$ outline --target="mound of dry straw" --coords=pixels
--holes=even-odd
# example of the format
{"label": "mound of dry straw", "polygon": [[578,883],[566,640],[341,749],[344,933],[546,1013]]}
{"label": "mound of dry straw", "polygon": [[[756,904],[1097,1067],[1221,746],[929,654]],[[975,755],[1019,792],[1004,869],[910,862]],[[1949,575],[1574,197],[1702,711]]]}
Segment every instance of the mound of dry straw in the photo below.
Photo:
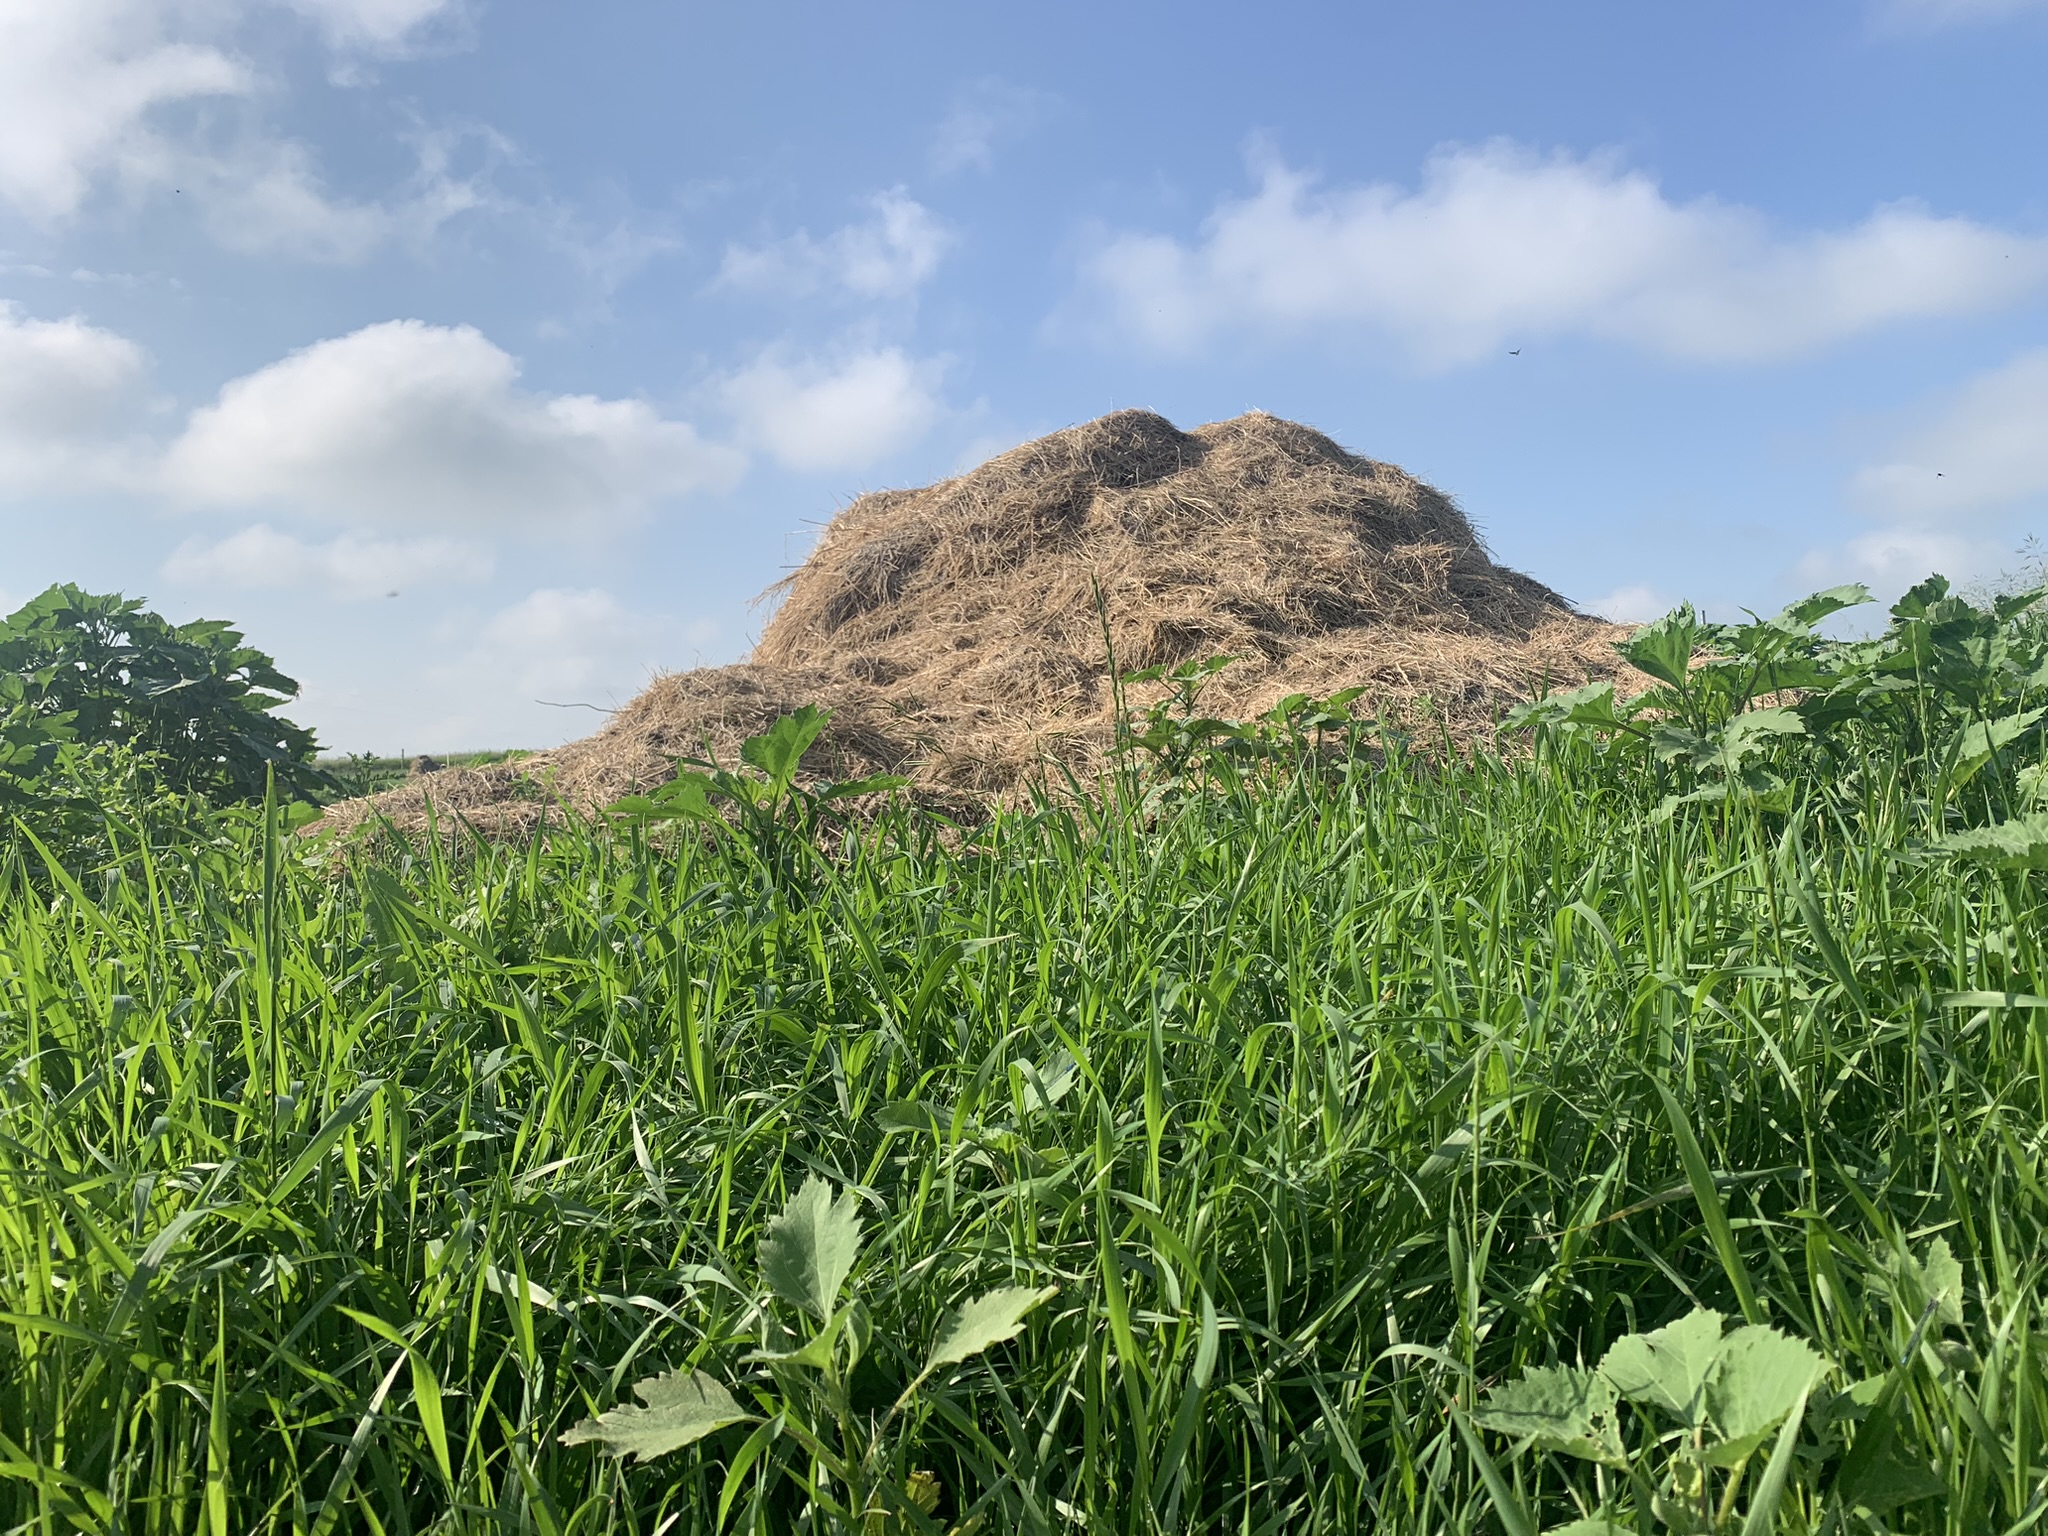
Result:
{"label": "mound of dry straw", "polygon": [[1183,433],[1159,415],[1131,409],[1052,434],[931,487],[866,494],[833,520],[805,564],[770,593],[780,601],[748,664],[662,676],[591,738],[511,764],[438,773],[330,813],[330,821],[355,822],[374,811],[416,826],[428,805],[497,833],[528,829],[552,800],[590,808],[667,779],[680,755],[735,760],[739,742],[805,702],[831,707],[835,718],[805,766],[837,778],[885,770],[907,773],[920,794],[959,806],[1016,794],[1053,760],[1091,774],[1113,737],[1112,666],[1125,671],[1225,654],[1240,658],[1202,695],[1205,711],[1248,716],[1291,694],[1363,686],[1371,707],[1439,716],[1458,740],[1489,732],[1499,712],[1541,685],[1564,686],[1621,671],[1609,643],[1623,631],[1577,612],[1555,591],[1495,563],[1451,499],[1394,466],[1353,455],[1313,429],[1257,412]]}

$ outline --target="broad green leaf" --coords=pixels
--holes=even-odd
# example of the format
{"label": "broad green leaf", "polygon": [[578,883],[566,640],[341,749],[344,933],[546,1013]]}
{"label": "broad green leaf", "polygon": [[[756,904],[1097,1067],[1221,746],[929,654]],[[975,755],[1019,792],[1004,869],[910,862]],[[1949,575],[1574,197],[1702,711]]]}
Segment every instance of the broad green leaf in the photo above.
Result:
{"label": "broad green leaf", "polygon": [[1711,760],[1714,765],[1730,771],[1739,768],[1749,756],[1763,748],[1769,737],[1806,734],[1805,722],[1790,708],[1751,709],[1736,716],[1723,727]]}
{"label": "broad green leaf", "polygon": [[1859,583],[1833,587],[1813,594],[1786,607],[1777,617],[1776,622],[1784,626],[1807,630],[1823,619],[1837,612],[1872,601],[1872,594],[1865,585]]}
{"label": "broad green leaf", "polygon": [[578,1423],[560,1437],[562,1445],[601,1444],[610,1455],[647,1460],[684,1447],[729,1425],[752,1421],[757,1417],[741,1409],[723,1385],[701,1371],[674,1371],[635,1383],[634,1390],[644,1406],[624,1405]]}
{"label": "broad green leaf", "polygon": [[1927,1248],[1924,1258],[1916,1260],[1909,1254],[1900,1255],[1894,1267],[1905,1306],[1915,1318],[1931,1304],[1935,1307],[1930,1326],[1937,1331],[1944,1326],[1960,1326],[1963,1320],[1964,1273],[1945,1238],[1936,1238]]}
{"label": "broad green leaf", "polygon": [[682,819],[706,819],[715,815],[708,798],[713,782],[703,774],[687,773],[663,786],[652,795],[630,795],[613,802],[608,809],[610,815],[621,818],[643,820]]}
{"label": "broad green leaf", "polygon": [[2048,764],[2033,764],[2019,770],[2015,777],[2016,786],[2023,803],[2035,806],[2048,805]]}
{"label": "broad green leaf", "polygon": [[777,1295],[823,1322],[833,1316],[840,1290],[858,1255],[862,1223],[856,1198],[850,1192],[834,1202],[830,1184],[813,1174],[770,1223],[759,1246],[758,1261],[762,1278]]}
{"label": "broad green leaf", "polygon": [[1949,779],[1952,789],[1965,784],[1999,753],[2040,722],[2048,708],[2037,708],[1990,721],[1975,721],[1963,731],[1957,742],[1955,763]]}
{"label": "broad green leaf", "polygon": [[2048,812],[2038,811],[1994,825],[1955,832],[1936,839],[1931,846],[1937,852],[2002,868],[2048,868]]}
{"label": "broad green leaf", "polygon": [[1543,1536],[1636,1536],[1634,1527],[1623,1525],[1597,1516],[1573,1521],[1567,1525],[1551,1528]]}
{"label": "broad green leaf", "polygon": [[907,786],[910,781],[901,775],[881,774],[857,780],[831,783],[819,789],[817,798],[827,801],[895,790]]}
{"label": "broad green leaf", "polygon": [[1683,689],[1687,681],[1692,657],[1714,634],[1712,626],[1701,624],[1691,605],[1682,605],[1659,620],[1638,630],[1629,639],[1616,643],[1615,650],[1634,667],[1669,685]]}
{"label": "broad green leaf", "polygon": [[1616,1397],[1612,1384],[1598,1372],[1566,1367],[1537,1367],[1526,1371],[1522,1377],[1494,1388],[1471,1416],[1481,1427],[1518,1439],[1529,1439],[1545,1449],[1611,1465],[1623,1465],[1627,1460],[1615,1420]]}
{"label": "broad green leaf", "polygon": [[1893,605],[1890,612],[1894,619],[1905,620],[1925,617],[1933,606],[1947,596],[1950,584],[1945,577],[1935,573],[1912,588]]}
{"label": "broad green leaf", "polygon": [[1683,762],[1696,766],[1703,766],[1713,760],[1717,747],[1714,741],[1687,728],[1670,722],[1662,722],[1650,732],[1650,749],[1660,761]]}
{"label": "broad green leaf", "polygon": [[781,1350],[761,1349],[744,1356],[745,1361],[772,1364],[798,1365],[822,1371],[830,1367],[838,1338],[850,1321],[854,1308],[849,1306],[839,1309],[813,1337],[791,1349]]}
{"label": "broad green leaf", "polygon": [[1571,690],[1555,692],[1517,706],[1505,716],[1503,729],[1524,729],[1536,726],[1614,728],[1622,724],[1622,717],[1616,714],[1613,682],[1604,680]]}
{"label": "broad green leaf", "polygon": [[1945,1494],[1948,1490],[1946,1482],[1925,1463],[1910,1460],[1895,1446],[1888,1446],[1849,1496],[1855,1506],[1880,1517],[1901,1505]]}
{"label": "broad green leaf", "polygon": [[2048,587],[2036,587],[2024,591],[1994,598],[1993,611],[1996,618],[2000,623],[2006,623],[2048,597]]}
{"label": "broad green leaf", "polygon": [[1078,1066],[1071,1054],[1063,1046],[1050,1053],[1042,1065],[1019,1060],[1014,1066],[1023,1085],[1026,1109],[1035,1113],[1047,1112],[1070,1092],[1079,1077]]}
{"label": "broad green leaf", "polygon": [[1765,1325],[1752,1325],[1735,1329],[1720,1341],[1716,1363],[1705,1386],[1708,1416],[1724,1440],[1707,1459],[1728,1466],[1751,1453],[1805,1398],[1824,1368],[1824,1361],[1806,1343]]}
{"label": "broad green leaf", "polygon": [[1626,1335],[1612,1345],[1597,1370],[1623,1398],[1659,1409],[1687,1424],[1697,1424],[1703,1416],[1705,1384],[1717,1358],[1724,1319],[1720,1313],[1699,1307],[1688,1315],[1652,1332]]}
{"label": "broad green leaf", "polygon": [[742,760],[766,774],[778,791],[786,787],[793,779],[802,756],[829,722],[832,712],[807,704],[793,713],[781,717],[764,733],[748,739],[741,747]]}
{"label": "broad green leaf", "polygon": [[960,1306],[950,1317],[933,1344],[924,1369],[928,1373],[944,1365],[964,1362],[994,1345],[1014,1337],[1021,1330],[1024,1318],[1056,1293],[1056,1288],[1007,1287],[994,1290]]}

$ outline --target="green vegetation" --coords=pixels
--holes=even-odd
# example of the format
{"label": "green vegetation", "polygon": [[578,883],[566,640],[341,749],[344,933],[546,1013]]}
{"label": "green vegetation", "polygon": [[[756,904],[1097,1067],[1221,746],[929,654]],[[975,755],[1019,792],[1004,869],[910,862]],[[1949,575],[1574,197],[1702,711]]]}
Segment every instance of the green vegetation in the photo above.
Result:
{"label": "green vegetation", "polygon": [[0,807],[46,809],[76,795],[69,785],[93,748],[117,747],[147,766],[149,780],[174,794],[203,796],[218,805],[261,798],[272,780],[287,794],[309,797],[323,779],[310,765],[316,748],[311,733],[271,713],[298,693],[298,685],[224,621],[202,620],[176,627],[133,600],[56,584],[0,623]]}
{"label": "green vegetation", "polygon": [[1705,628],[1682,612],[1633,642],[1664,694],[1637,706],[1591,691],[1531,705],[1532,749],[1423,760],[1339,701],[1294,700],[1254,727],[1199,718],[1200,668],[1140,728],[1105,794],[960,827],[796,784],[790,721],[748,752],[759,779],[709,773],[542,843],[385,853],[288,838],[282,811],[139,802],[82,854],[18,840],[0,870],[0,1526],[42,1531],[1045,1532],[2029,1531],[2048,1513],[2048,895],[2034,857],[2044,650],[2020,600],[1983,612],[1927,585],[1877,641],[1838,646],[1811,633],[1832,595],[1761,625]]}

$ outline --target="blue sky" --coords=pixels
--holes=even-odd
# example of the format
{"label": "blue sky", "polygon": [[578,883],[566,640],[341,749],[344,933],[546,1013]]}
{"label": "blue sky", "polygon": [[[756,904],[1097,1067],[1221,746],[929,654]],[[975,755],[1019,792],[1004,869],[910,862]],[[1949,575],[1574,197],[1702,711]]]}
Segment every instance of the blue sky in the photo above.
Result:
{"label": "blue sky", "polygon": [[333,748],[389,751],[548,744],[584,731],[652,672],[738,658],[764,618],[749,600],[802,556],[817,525],[863,489],[936,479],[1035,434],[1129,405],[1191,425],[1257,407],[1305,421],[1456,494],[1502,558],[1612,617],[1641,618],[1684,596],[1726,613],[1849,579],[1892,593],[1934,568],[1964,580],[1995,575],[2048,519],[2048,12],[2043,0],[1847,0],[1682,7],[1615,3],[706,5],[607,0],[0,0],[0,603],[60,580],[143,595],[172,617],[230,616],[306,685],[297,713]]}

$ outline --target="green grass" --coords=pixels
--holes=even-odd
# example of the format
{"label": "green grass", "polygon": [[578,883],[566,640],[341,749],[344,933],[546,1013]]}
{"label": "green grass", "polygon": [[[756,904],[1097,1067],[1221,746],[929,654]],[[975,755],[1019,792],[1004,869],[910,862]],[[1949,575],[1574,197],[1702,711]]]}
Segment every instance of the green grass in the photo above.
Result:
{"label": "green grass", "polygon": [[[1656,799],[1568,753],[1295,775],[1137,811],[1047,808],[961,835],[905,812],[824,851],[797,838],[565,835],[543,845],[373,861],[281,842],[245,816],[136,848],[76,883],[20,856],[0,876],[0,1528],[34,1530],[692,1532],[762,1530],[830,1529],[801,1437],[731,1428],[656,1463],[621,1463],[557,1437],[662,1369],[698,1367],[756,1402],[755,1246],[767,1222],[809,1175],[855,1191],[867,1228],[854,1284],[873,1326],[850,1411],[890,1402],[948,1308],[995,1285],[1058,1286],[1015,1341],[939,1380],[889,1431],[889,1477],[936,1476],[937,1517],[876,1516],[867,1529],[1131,1532],[1488,1531],[1567,1522],[1618,1481],[1460,1428],[1452,1409],[1533,1365],[1595,1362],[1612,1339],[1706,1305],[1772,1322],[1828,1358],[1773,1528],[1976,1532],[2038,1528],[2048,1467],[2043,1277],[2048,1063],[2041,876],[1969,870],[1911,854],[1920,812],[1882,771],[1807,794],[1797,825],[1736,804],[1655,820]],[[1961,1323],[1927,1322],[1912,1263],[1940,1236],[1963,1264]]]}

